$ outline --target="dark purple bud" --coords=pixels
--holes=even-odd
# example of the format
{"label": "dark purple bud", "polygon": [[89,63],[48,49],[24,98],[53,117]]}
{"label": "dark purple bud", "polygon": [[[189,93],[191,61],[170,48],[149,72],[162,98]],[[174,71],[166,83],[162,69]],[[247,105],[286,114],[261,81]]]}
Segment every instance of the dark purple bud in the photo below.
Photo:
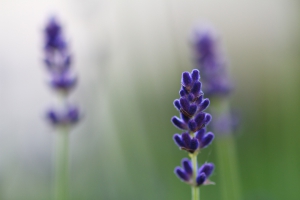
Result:
{"label": "dark purple bud", "polygon": [[190,142],[190,147],[188,148],[192,150],[191,153],[192,153],[196,150],[198,149],[199,145],[199,143],[197,139],[196,138],[192,138]]}
{"label": "dark purple bud", "polygon": [[198,114],[197,115],[195,118],[195,122],[197,126],[202,128],[202,127],[204,123],[205,115],[206,117],[205,113],[201,112]]}
{"label": "dark purple bud", "polygon": [[173,103],[174,107],[178,109],[180,111],[181,108],[180,103],[178,99],[176,99]]}
{"label": "dark purple bud", "polygon": [[199,96],[201,92],[201,82],[197,81],[196,81],[193,86],[191,90],[191,94],[192,92],[195,96]]}
{"label": "dark purple bud", "polygon": [[189,93],[188,98],[188,99],[190,102],[194,101],[195,96],[191,93]]}
{"label": "dark purple bud", "polygon": [[201,112],[205,110],[209,105],[210,103],[209,99],[205,98],[207,99],[204,99],[200,105],[199,111]]}
{"label": "dark purple bud", "polygon": [[191,105],[189,108],[188,114],[189,112],[190,116],[192,116],[196,113],[197,109],[197,106],[195,105]]}
{"label": "dark purple bud", "polygon": [[176,126],[178,128],[183,130],[187,130],[187,126],[183,121],[178,118],[179,117],[174,116],[171,120],[175,127]]}
{"label": "dark purple bud", "polygon": [[183,89],[181,89],[179,93],[181,97],[185,96],[186,95],[186,91]]}
{"label": "dark purple bud", "polygon": [[198,140],[200,142],[201,142],[204,136],[206,130],[207,129],[203,128],[198,131],[197,132],[195,136]]}
{"label": "dark purple bud", "polygon": [[49,110],[47,113],[47,117],[52,124],[55,125],[59,123],[60,121],[58,114],[53,110]]}
{"label": "dark purple bud", "polygon": [[183,122],[187,124],[189,122],[190,118],[184,114],[182,113],[181,112],[180,116],[183,121]]}
{"label": "dark purple bud", "polygon": [[187,87],[187,88],[191,87],[192,81],[192,79],[189,73],[190,72],[183,72],[182,75],[182,81],[181,81],[183,86]]}
{"label": "dark purple bud", "polygon": [[68,110],[66,118],[68,118],[68,119],[72,124],[73,122],[73,124],[78,122],[80,118],[79,109],[77,107],[73,106],[71,107],[69,107]]}
{"label": "dark purple bud", "polygon": [[195,69],[191,72],[191,74],[193,81],[195,81],[199,80],[200,77],[199,70]]}
{"label": "dark purple bud", "polygon": [[202,173],[198,175],[196,179],[197,185],[198,186],[202,185],[205,181],[206,180],[206,176],[205,173]]}
{"label": "dark purple bud", "polygon": [[190,178],[188,175],[189,174],[184,173],[186,172],[184,171],[179,167],[176,167],[174,171],[174,172],[178,177],[180,179],[185,182],[188,182]]}
{"label": "dark purple bud", "polygon": [[64,74],[62,75],[54,75],[54,76],[51,82],[52,87],[55,89],[67,91],[71,89],[76,85],[77,81],[77,77],[71,77],[70,75]]}
{"label": "dark purple bud", "polygon": [[208,133],[204,136],[200,142],[200,148],[205,148],[212,143],[212,142],[214,138],[214,134],[211,132]]}
{"label": "dark purple bud", "polygon": [[208,125],[210,122],[212,118],[212,116],[210,114],[206,113],[205,118],[205,125]]}
{"label": "dark purple bud", "polygon": [[189,159],[185,158],[183,159],[182,160],[182,166],[185,172],[185,173],[189,175],[189,177],[192,177],[193,173],[192,165]]}
{"label": "dark purple bud", "polygon": [[187,112],[189,111],[190,104],[189,103],[187,99],[183,97],[181,97],[180,100],[180,104],[183,109]]}
{"label": "dark purple bud", "polygon": [[185,147],[189,149],[189,147],[191,142],[191,138],[189,134],[190,133],[182,133],[181,138],[183,142]]}
{"label": "dark purple bud", "polygon": [[173,137],[174,142],[181,148],[181,147],[185,147],[185,145],[181,138],[182,137],[178,134],[175,134]]}
{"label": "dark purple bud", "polygon": [[196,131],[197,127],[197,125],[195,121],[194,120],[190,120],[192,121],[189,121],[188,125],[189,129],[190,130],[194,132]]}
{"label": "dark purple bud", "polygon": [[[196,101],[195,101],[197,105],[201,104],[203,100],[203,95],[200,95]],[[202,92],[201,91],[201,93],[202,93]]]}
{"label": "dark purple bud", "polygon": [[198,174],[205,173],[206,177],[208,178],[212,173],[214,169],[214,164],[212,163],[206,163],[204,164],[203,164],[199,170]]}

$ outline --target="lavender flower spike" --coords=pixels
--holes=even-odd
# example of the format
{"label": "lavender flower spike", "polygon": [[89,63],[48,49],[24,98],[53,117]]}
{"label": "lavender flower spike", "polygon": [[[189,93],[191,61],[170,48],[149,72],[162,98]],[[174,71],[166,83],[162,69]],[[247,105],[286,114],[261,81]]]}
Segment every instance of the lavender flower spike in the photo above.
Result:
{"label": "lavender flower spike", "polygon": [[200,75],[198,70],[194,69],[191,73],[187,72],[183,72],[181,81],[182,87],[180,91],[180,99],[175,99],[174,104],[175,108],[180,111],[181,115],[180,118],[174,116],[171,120],[172,122],[177,128],[191,132],[196,132],[206,126],[211,120],[210,114],[203,112],[209,105],[209,99],[203,99],[203,93],[201,89]]}

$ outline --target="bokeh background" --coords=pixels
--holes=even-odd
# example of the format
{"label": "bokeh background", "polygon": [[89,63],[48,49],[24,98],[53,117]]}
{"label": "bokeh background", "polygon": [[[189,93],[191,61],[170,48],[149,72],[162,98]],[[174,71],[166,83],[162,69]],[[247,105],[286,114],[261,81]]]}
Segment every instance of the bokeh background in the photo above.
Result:
{"label": "bokeh background", "polygon": [[[52,196],[54,137],[53,129],[44,119],[44,110],[55,103],[54,95],[47,85],[47,76],[43,62],[43,37],[42,32],[47,19],[55,14],[64,25],[66,38],[69,39],[75,60],[75,69],[81,81],[70,99],[81,107],[84,113],[84,118],[80,124],[76,126],[70,136],[70,162],[71,200],[92,200],[139,199],[143,200],[166,199],[179,200],[190,199],[190,187],[180,182],[173,172],[174,167],[180,164],[180,160],[188,155],[176,147],[172,140],[172,135],[178,131],[170,122],[171,117],[178,114],[171,102],[178,97],[181,71],[190,71],[193,67],[191,47],[189,41],[192,28],[200,21],[210,22],[219,32],[230,63],[231,76],[235,84],[235,91],[231,98],[231,107],[239,112],[240,124],[235,134],[243,200],[300,200],[300,144],[300,116],[300,78],[300,2],[296,0],[243,0],[212,1],[178,0],[88,0],[84,1],[74,0],[56,1],[42,0],[0,0],[0,200],[50,200]],[[200,164],[207,161],[216,163],[216,170],[211,179],[218,184],[201,188],[201,199],[221,200],[215,146],[213,145],[200,154]]]}

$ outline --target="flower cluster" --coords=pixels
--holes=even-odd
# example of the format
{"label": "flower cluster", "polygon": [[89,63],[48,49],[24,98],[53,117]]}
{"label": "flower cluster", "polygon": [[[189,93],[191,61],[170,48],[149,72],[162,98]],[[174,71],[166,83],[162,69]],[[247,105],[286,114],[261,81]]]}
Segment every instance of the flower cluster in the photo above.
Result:
{"label": "flower cluster", "polygon": [[[77,77],[73,74],[71,70],[72,58],[69,51],[67,43],[63,35],[62,28],[61,26],[55,18],[49,20],[44,31],[45,43],[44,49],[45,57],[44,61],[50,76],[49,84],[58,94],[63,96],[64,101],[66,101],[69,94],[72,89],[76,86],[77,82]],[[79,111],[78,107],[71,105],[66,105],[64,109],[50,109],[47,114],[47,117],[52,124],[57,125],[69,125],[74,124],[78,122],[80,118]]]}
{"label": "flower cluster", "polygon": [[[211,143],[214,138],[214,134],[210,132],[206,133],[206,129],[205,126],[208,125],[212,118],[210,114],[203,112],[209,105],[210,103],[209,99],[203,99],[202,85],[200,81],[200,76],[199,71],[195,69],[191,73],[187,72],[183,72],[181,82],[182,86],[179,93],[180,95],[180,99],[175,99],[174,104],[175,108],[180,112],[180,117],[173,116],[171,120],[174,125],[178,128],[185,131],[181,134],[175,134],[173,137],[174,141],[180,149],[184,150],[188,152],[193,156],[197,156],[198,152],[202,149],[206,147]],[[180,167],[175,168],[175,174],[182,180],[194,186],[198,186],[209,182],[207,178],[210,176],[214,169],[214,165],[209,163],[203,165],[198,171],[195,175],[193,175],[193,171],[191,163],[188,159],[184,159],[182,162],[183,169],[179,168]],[[197,177],[193,180],[194,176]],[[193,169],[196,171],[198,169]]]}
{"label": "flower cluster", "polygon": [[212,173],[214,169],[214,164],[210,163],[206,163],[199,168],[198,170],[198,174],[196,177],[196,181],[194,184],[193,177],[193,172],[192,165],[190,160],[186,158],[185,158],[183,159],[182,160],[182,168],[178,167],[175,168],[175,172],[180,179],[189,184],[197,186],[210,184],[213,182],[210,182],[208,178]]}
{"label": "flower cluster", "polygon": [[203,86],[205,90],[207,95],[212,96],[226,96],[231,92],[232,88],[232,84],[229,78],[227,71],[227,64],[221,51],[219,43],[218,38],[215,32],[211,27],[205,26],[201,26],[196,28],[193,35],[192,42],[195,54],[196,60],[196,67],[200,70],[202,74],[202,78]]}

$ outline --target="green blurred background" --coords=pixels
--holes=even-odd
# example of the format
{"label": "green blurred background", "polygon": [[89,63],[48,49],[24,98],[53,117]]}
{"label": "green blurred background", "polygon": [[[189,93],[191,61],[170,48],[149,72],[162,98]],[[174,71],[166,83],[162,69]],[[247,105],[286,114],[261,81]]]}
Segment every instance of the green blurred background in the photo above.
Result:
{"label": "green blurred background", "polygon": [[[73,131],[70,137],[71,154],[70,163],[71,200],[97,200],[135,199],[145,200],[164,199],[181,200],[190,199],[190,187],[182,182],[174,175],[173,170],[187,154],[177,148],[172,139],[172,135],[179,132],[170,122],[171,117],[178,114],[171,102],[178,97],[181,71],[189,71],[193,68],[191,47],[189,41],[191,30],[200,21],[209,21],[218,30],[229,60],[232,79],[235,83],[235,91],[231,98],[231,106],[240,114],[240,125],[235,135],[243,200],[300,200],[300,161],[299,157],[300,147],[299,120],[300,104],[300,47],[300,2],[295,0],[194,1],[166,0],[99,0],[73,1],[1,0],[0,5],[0,186],[0,200],[51,200],[53,173],[54,130],[43,119],[45,109],[57,101],[46,83],[48,78],[42,62],[42,30],[49,16],[56,14],[64,26],[66,38],[70,41],[75,60],[74,67],[80,78],[80,83],[72,95],[72,101],[80,105],[84,113],[84,119]],[[217,185],[201,187],[201,200],[221,200],[216,150],[214,144],[200,154],[200,162],[215,162],[216,170],[211,178]]]}

